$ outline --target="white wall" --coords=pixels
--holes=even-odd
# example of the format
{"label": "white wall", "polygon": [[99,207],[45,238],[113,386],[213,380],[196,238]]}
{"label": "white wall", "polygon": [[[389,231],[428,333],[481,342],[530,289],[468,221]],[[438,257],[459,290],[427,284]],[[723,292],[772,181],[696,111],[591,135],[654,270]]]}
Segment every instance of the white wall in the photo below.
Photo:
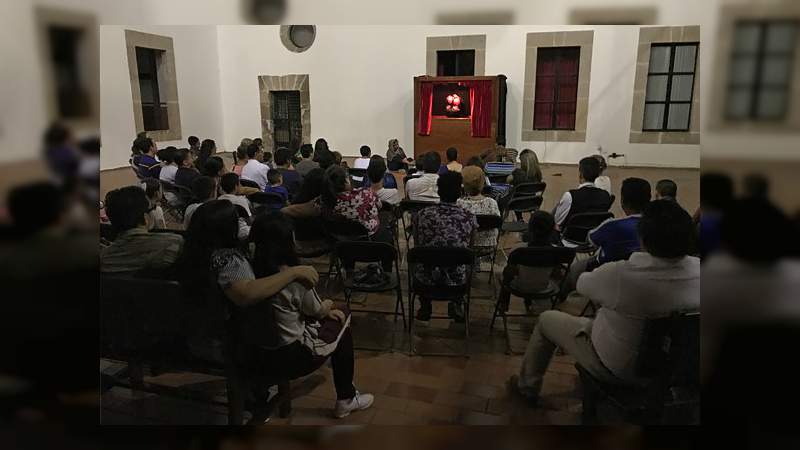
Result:
{"label": "white wall", "polygon": [[[425,74],[426,36],[480,34],[487,34],[486,75],[504,74],[508,76],[507,133],[508,147],[533,148],[544,162],[575,163],[582,157],[596,152],[599,145],[608,153],[623,153],[627,157],[610,163],[640,166],[700,167],[700,146],[628,144],[638,37],[638,27],[494,26],[439,27],[435,26],[318,26],[316,43],[306,53],[296,54],[284,49],[278,37],[278,26],[219,26],[218,31],[222,93],[227,147],[231,148],[243,137],[261,135],[257,76],[262,75],[282,75],[294,73],[309,73],[310,79],[312,141],[319,137],[327,138],[332,147],[347,156],[357,156],[360,145],[365,144],[382,153],[389,138],[398,137],[406,150],[413,149],[413,76]],[[530,32],[595,28],[587,138],[585,143],[521,142],[521,125],[526,33]]]}
{"label": "white wall", "polygon": [[100,42],[101,136],[103,147],[101,154],[101,168],[106,169],[127,166],[131,144],[136,134],[134,122],[131,90],[124,30],[128,29],[172,37],[173,41],[182,133],[181,141],[164,141],[158,143],[159,149],[171,145],[187,147],[187,139],[190,135],[217,140],[219,150],[223,150],[224,137],[219,74],[219,58],[217,52],[217,32],[214,26],[189,26],[167,27],[117,26],[105,25],[100,27]]}

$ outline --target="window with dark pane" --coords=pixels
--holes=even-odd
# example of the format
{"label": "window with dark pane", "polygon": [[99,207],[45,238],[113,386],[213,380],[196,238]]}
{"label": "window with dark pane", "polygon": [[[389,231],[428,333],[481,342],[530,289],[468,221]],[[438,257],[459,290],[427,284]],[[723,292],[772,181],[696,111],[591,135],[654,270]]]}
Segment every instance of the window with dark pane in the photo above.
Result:
{"label": "window with dark pane", "polygon": [[475,50],[445,50],[443,51],[437,51],[437,76],[475,76]]}
{"label": "window with dark pane", "polygon": [[651,49],[645,97],[645,103],[643,131],[689,131],[690,124],[698,47],[698,43],[677,43],[673,44],[652,44]]}
{"label": "window with dark pane", "polygon": [[777,121],[785,119],[788,111],[788,102],[791,96],[792,67],[800,22],[794,21],[777,20],[775,21],[743,21],[736,25],[727,91],[726,106],[726,117],[730,120]]}
{"label": "window with dark pane", "polygon": [[538,48],[537,59],[534,116],[534,129],[541,130],[575,130],[580,52],[580,47],[554,47],[552,48]]}
{"label": "window with dark pane", "polygon": [[84,38],[84,30],[75,27],[59,26],[49,26],[48,31],[49,47],[53,70],[53,75],[58,112],[61,118],[84,118],[91,115],[91,104],[89,94],[83,82],[81,74],[81,67],[79,63],[80,46]]}
{"label": "window with dark pane", "polygon": [[271,91],[271,104],[275,147],[286,147],[296,152],[302,143],[302,129],[300,91]]}
{"label": "window with dark pane", "polygon": [[165,130],[169,130],[169,124],[167,103],[162,100],[164,97],[160,87],[159,72],[159,68],[162,63],[162,59],[166,52],[162,50],[140,47],[136,47],[137,68],[141,98],[141,103],[144,131]]}

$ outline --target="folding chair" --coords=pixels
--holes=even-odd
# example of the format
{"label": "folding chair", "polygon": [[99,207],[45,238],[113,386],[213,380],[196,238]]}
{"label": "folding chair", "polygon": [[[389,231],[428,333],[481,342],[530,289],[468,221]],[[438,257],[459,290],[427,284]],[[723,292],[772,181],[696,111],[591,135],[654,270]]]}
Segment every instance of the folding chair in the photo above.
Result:
{"label": "folding chair", "polygon": [[[343,281],[345,301],[351,312],[358,312],[375,313],[394,316],[394,321],[396,326],[398,314],[402,318],[404,331],[406,326],[405,310],[403,304],[401,281],[398,260],[397,251],[392,245],[382,242],[360,241],[341,241],[336,244],[335,253],[340,265],[346,268],[355,269],[356,263],[380,263],[388,277],[384,284],[376,286],[362,286],[355,282],[353,273],[347,271]],[[372,310],[358,310],[350,308],[352,295],[356,292],[367,293],[377,293],[395,291],[396,295],[395,310],[391,312]],[[395,334],[393,329],[390,350],[394,348]]]}
{"label": "folding chair", "polygon": [[480,263],[479,259],[483,257],[490,256],[491,258],[491,268],[489,274],[489,281],[492,285],[494,277],[494,269],[500,238],[500,231],[503,224],[503,220],[500,216],[492,215],[476,215],[478,226],[476,233],[484,232],[494,230],[498,231],[494,246],[490,247],[484,247],[473,245],[470,247],[475,254],[477,265],[476,272],[480,272]]}
{"label": "folding chair", "polygon": [[[404,236],[408,246],[408,243],[413,234],[412,227],[414,215],[421,210],[435,204],[434,202],[419,201],[403,199],[400,204],[401,221],[403,226]],[[406,213],[409,213],[409,224],[406,223]]]}
{"label": "folding chair", "polygon": [[257,192],[247,196],[253,207],[253,216],[254,216],[266,211],[278,210],[286,206],[286,201],[281,195],[270,192]]}
{"label": "folding chair", "polygon": [[[624,412],[626,419],[636,423],[651,425],[660,424],[667,406],[699,405],[699,389],[700,312],[695,312],[674,314],[669,317],[647,320],[636,362],[636,375],[647,381],[635,386],[613,385],[600,381],[578,363],[575,364],[583,386],[583,406],[582,417],[584,425],[595,423],[597,418],[597,406],[601,400],[606,399]],[[683,399],[677,396],[681,393],[689,393]]]}
{"label": "folding chair", "polygon": [[574,247],[577,253],[593,255],[597,248],[588,241],[588,233],[595,228],[607,220],[614,217],[613,213],[609,212],[587,212],[573,215],[567,222],[562,232],[562,239],[566,245]]}
{"label": "folding chair", "polygon": [[177,219],[177,222],[182,222],[185,210],[193,196],[192,192],[189,188],[172,183],[164,180],[160,180],[164,197],[165,212]]}
{"label": "folding chair", "polygon": [[514,197],[523,197],[535,195],[536,196],[543,196],[547,186],[546,182],[531,182],[529,183],[521,183],[515,186],[513,193]]}
{"label": "folding chair", "polygon": [[383,202],[379,213],[380,217],[381,226],[388,228],[391,230],[395,244],[395,248],[399,251],[400,247],[399,242],[399,232],[398,228],[402,214],[399,205],[393,205],[387,202]]}
{"label": "folding chair", "polygon": [[348,172],[351,182],[351,186],[361,186],[365,177],[367,176],[367,170],[360,168],[348,168]]}
{"label": "folding chair", "polygon": [[[336,215],[329,216],[323,216],[322,222],[324,230],[330,245],[335,250],[337,244],[341,242],[356,241],[369,241],[369,233],[365,226],[359,222]],[[335,253],[331,251],[328,274],[328,279],[326,282],[326,291],[329,286],[331,280],[336,272],[336,277],[341,277],[342,271]]]}
{"label": "folding chair", "polygon": [[[543,200],[543,196],[530,195],[532,196],[516,197],[512,197],[505,210],[503,215],[504,219],[508,216],[509,212],[520,213],[532,212],[538,210],[541,206]],[[504,222],[502,226],[502,231],[507,233],[510,232],[515,232],[519,233],[527,231],[528,227],[527,223],[523,221],[516,221],[512,222]]]}
{"label": "folding chair", "polygon": [[[542,273],[542,278],[546,279],[546,285],[537,290],[528,290],[518,282],[514,281],[521,279],[519,275],[509,278],[503,277],[501,291],[497,299],[490,326],[490,333],[493,329],[498,314],[502,318],[507,345],[507,352],[512,353],[507,323],[507,317],[526,317],[528,314],[508,314],[506,310],[508,307],[502,298],[507,293],[509,305],[511,295],[532,300],[551,300],[551,309],[555,307],[561,293],[566,279],[565,275],[575,257],[575,250],[567,247],[522,247],[514,250],[508,257],[507,266],[516,266],[518,271],[522,268],[536,269]],[[563,275],[560,281],[553,281],[551,275],[554,269],[559,269]]]}
{"label": "folding chair", "polygon": [[[416,247],[409,250],[407,255],[409,292],[409,349],[411,354],[416,354],[413,343],[413,332],[415,300],[417,296],[431,300],[464,301],[465,323],[465,335],[464,356],[469,355],[469,311],[473,270],[475,259],[474,253],[468,248],[440,247]],[[441,270],[453,269],[459,266],[465,266],[465,279],[462,284],[450,286],[448,285],[428,284],[416,277],[416,270],[420,265],[426,273],[431,273],[435,267]],[[432,316],[431,319],[451,319],[446,316]],[[455,356],[451,354],[440,354],[437,356]]]}

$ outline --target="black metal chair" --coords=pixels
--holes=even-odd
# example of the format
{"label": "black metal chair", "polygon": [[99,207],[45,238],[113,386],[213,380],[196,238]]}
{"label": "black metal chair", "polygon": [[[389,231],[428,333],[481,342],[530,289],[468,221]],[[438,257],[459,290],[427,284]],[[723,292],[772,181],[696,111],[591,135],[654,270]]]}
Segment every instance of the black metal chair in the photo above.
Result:
{"label": "black metal chair", "polygon": [[254,181],[248,179],[240,178],[240,183],[243,187],[247,187],[252,188],[261,189],[259,185]]}
{"label": "black metal chair", "polygon": [[400,233],[398,229],[402,215],[402,212],[399,205],[393,205],[387,202],[383,202],[379,213],[381,226],[391,230],[396,249],[400,250],[399,237]]}
{"label": "black metal chair", "polygon": [[491,257],[491,266],[489,274],[489,281],[492,285],[494,277],[494,270],[500,238],[500,231],[503,224],[503,220],[500,216],[492,215],[476,215],[478,226],[476,233],[487,232],[493,230],[497,230],[497,238],[493,247],[483,247],[472,244],[471,248],[475,253],[476,258],[478,261],[476,267],[476,272],[480,272],[480,264],[479,259],[487,256]]}
{"label": "black metal chair", "polygon": [[582,415],[584,424],[596,423],[597,416],[597,406],[601,400],[606,399],[623,411],[627,421],[643,424],[660,424],[667,407],[690,405],[699,405],[699,382],[700,312],[674,313],[671,317],[647,320],[636,364],[636,375],[647,381],[640,385],[634,386],[611,385],[600,381],[579,364],[575,365],[583,385],[583,411]]}
{"label": "black metal chair", "polygon": [[487,176],[489,180],[492,185],[497,184],[507,184],[508,174],[489,174]]}
{"label": "black metal chair", "polygon": [[[340,265],[345,268],[346,275],[343,279],[344,294],[346,303],[351,312],[361,312],[393,315],[396,325],[398,315],[403,319],[403,329],[406,329],[405,309],[403,303],[401,283],[397,251],[392,245],[382,242],[360,241],[341,241],[336,244],[335,253]],[[390,292],[395,291],[396,295],[395,312],[390,312],[374,310],[352,309],[351,302],[353,293],[359,292],[368,294],[373,293]],[[353,271],[358,263],[379,263],[388,277],[384,284],[373,286],[367,286],[361,285],[355,281]],[[395,334],[393,329],[390,349],[394,349]]]}
{"label": "black metal chair", "polygon": [[364,179],[367,175],[367,170],[362,168],[348,168],[348,173],[351,180],[351,184],[354,186],[360,186]]}
{"label": "black metal chair", "polygon": [[286,200],[281,195],[271,192],[258,192],[246,196],[251,203],[253,208],[252,214],[255,216],[261,213],[280,209],[286,206]]}
{"label": "black metal chair", "polygon": [[[335,250],[337,244],[341,242],[362,241],[370,241],[369,233],[365,226],[359,222],[336,215],[324,215],[322,219],[323,228],[331,248]],[[328,276],[326,283],[326,289],[329,287],[331,279],[335,276],[341,278],[342,273],[342,269],[336,256],[335,251],[331,251],[330,258]]]}
{"label": "black metal chair", "polygon": [[[413,234],[413,216],[421,210],[436,204],[435,202],[430,202],[413,200],[403,199],[400,204],[401,221],[403,226],[403,230],[407,245]],[[406,224],[406,213],[409,217],[409,221]]]}
{"label": "black metal chair", "polygon": [[184,186],[178,185],[161,179],[160,182],[164,195],[162,204],[164,205],[165,212],[176,218],[178,222],[183,222],[184,212],[193,197],[192,190]]}
{"label": "black metal chair", "polygon": [[[522,214],[523,213],[536,211],[541,207],[543,200],[543,196],[533,195],[531,196],[517,197],[513,197],[505,209],[503,217],[506,218],[510,212]],[[524,221],[515,221],[513,222],[504,222],[502,228],[502,232],[515,232],[520,233],[528,230],[528,224]]]}
{"label": "black metal chair", "polygon": [[[516,266],[518,274],[506,279],[504,275],[501,281],[502,287],[496,303],[490,326],[491,331],[498,315],[502,318],[507,345],[507,352],[512,352],[508,330],[507,317],[524,317],[528,314],[508,314],[507,310],[511,295],[530,300],[550,300],[552,309],[554,308],[562,291],[568,270],[575,257],[574,249],[563,247],[520,247],[511,252],[508,258],[507,266]],[[523,268],[534,269],[542,273],[542,288],[537,290],[529,290],[514,281],[521,279],[519,272]],[[553,279],[552,275],[554,271],[560,271],[561,280]],[[501,298],[507,295],[508,299]]]}
{"label": "black metal chair", "polygon": [[585,213],[573,214],[566,223],[562,232],[562,239],[567,243],[573,245],[577,253],[593,254],[597,250],[596,246],[592,245],[588,238],[588,233],[605,221],[614,217],[613,213],[609,212],[589,212]]}
{"label": "black metal chair", "polygon": [[528,183],[521,183],[513,187],[515,188],[513,193],[514,197],[523,197],[530,196],[534,195],[543,196],[547,186],[546,182],[532,182]]}
{"label": "black metal chair", "polygon": [[[464,301],[465,325],[465,337],[464,356],[469,354],[469,332],[471,287],[475,257],[473,252],[468,248],[438,247],[416,247],[409,250],[407,255],[409,287],[409,347],[411,354],[415,353],[413,342],[413,332],[415,299],[419,297],[431,300]],[[415,272],[419,265],[425,273],[431,274],[434,269],[444,270],[451,269],[461,266],[465,266],[465,279],[462,285],[448,285],[430,284],[418,279]],[[431,319],[450,319],[446,316],[432,316]],[[454,356],[448,354],[439,356]]]}

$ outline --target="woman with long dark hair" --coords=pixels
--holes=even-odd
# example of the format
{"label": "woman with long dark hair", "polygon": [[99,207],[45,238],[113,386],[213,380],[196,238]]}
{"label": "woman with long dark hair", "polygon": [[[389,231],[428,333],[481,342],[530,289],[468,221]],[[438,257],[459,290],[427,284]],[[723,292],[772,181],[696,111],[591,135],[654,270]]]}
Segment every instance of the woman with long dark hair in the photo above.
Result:
{"label": "woman with long dark hair", "polygon": [[195,161],[195,165],[200,172],[204,172],[206,162],[210,156],[216,152],[216,144],[214,140],[210,139],[206,139],[202,141],[198,155]]}
{"label": "woman with long dark hair", "polygon": [[365,188],[353,189],[347,172],[341,166],[331,166],[326,170],[321,197],[322,214],[338,216],[361,223],[375,240],[389,243],[393,242],[391,236],[375,235],[381,230],[379,213],[382,205],[381,201],[371,189]]}
{"label": "woman with long dark hair", "polygon": [[[359,393],[353,385],[354,364],[353,345],[348,316],[342,311],[334,308],[331,300],[321,300],[314,288],[291,282],[269,300],[268,304],[270,309],[272,342],[266,347],[248,349],[254,358],[268,360],[273,374],[291,379],[302,377],[314,372],[330,357],[337,398],[333,414],[338,418],[344,417],[355,411],[369,408],[374,400],[372,395]],[[295,249],[291,222],[280,213],[258,215],[251,229],[251,240],[256,244],[254,262],[255,275],[259,277],[274,276],[299,265]]]}

